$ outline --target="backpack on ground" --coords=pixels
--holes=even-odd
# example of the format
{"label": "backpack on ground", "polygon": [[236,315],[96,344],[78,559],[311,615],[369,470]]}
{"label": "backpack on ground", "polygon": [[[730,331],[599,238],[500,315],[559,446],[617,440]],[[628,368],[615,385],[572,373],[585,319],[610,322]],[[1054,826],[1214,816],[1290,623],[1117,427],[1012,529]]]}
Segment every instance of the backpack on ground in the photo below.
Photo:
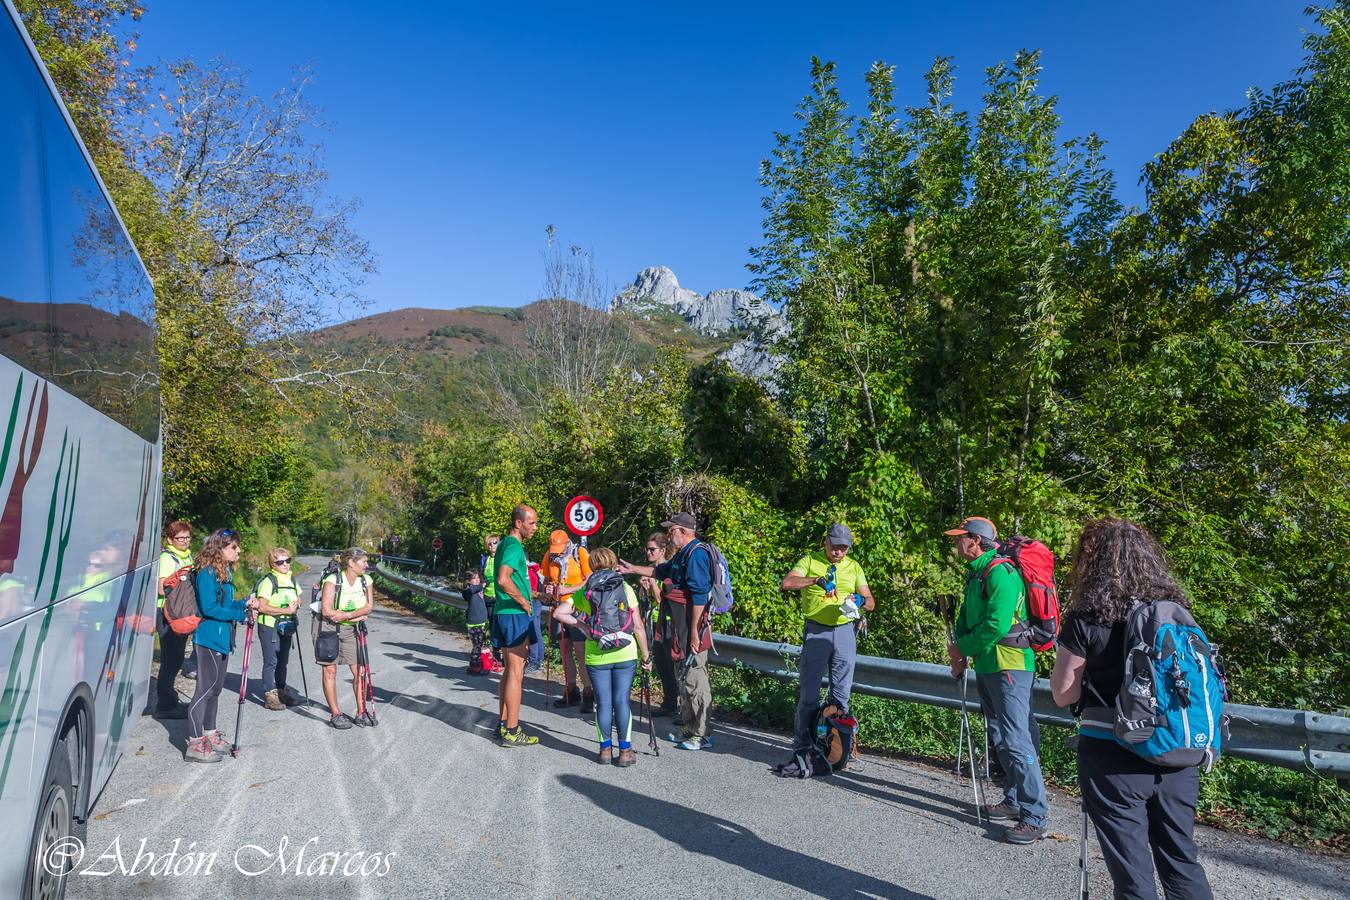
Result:
{"label": "backpack on ground", "polygon": [[980,576],[982,589],[987,597],[988,576],[996,566],[1009,565],[1019,574],[1025,587],[1027,619],[1014,623],[1013,630],[998,642],[1006,646],[1032,649],[1036,652],[1046,652],[1055,646],[1061,623],[1057,586],[1054,577],[1055,557],[1047,546],[1039,541],[1019,535],[1015,535],[998,545],[995,557],[986,567]]}
{"label": "backpack on ground", "polygon": [[194,633],[198,627],[202,619],[194,577],[190,570],[186,575],[180,568],[177,582],[166,597],[163,609],[165,620],[171,630],[177,635],[184,636]]}
{"label": "backpack on ground", "polygon": [[1116,701],[1114,731],[1117,742],[1148,761],[1163,766],[1186,767],[1204,764],[1208,770],[1218,758],[1228,734],[1228,718],[1224,712],[1226,688],[1217,652],[1188,609],[1172,599],[1147,602],[1135,601],[1127,614],[1124,639],[1125,673]]}
{"label": "backpack on ground", "polygon": [[633,640],[634,624],[638,612],[636,603],[631,600],[623,576],[611,570],[591,578],[586,587],[585,595],[590,606],[590,613],[576,615],[580,626],[587,638],[596,642],[602,651],[612,651],[626,646]]}
{"label": "backpack on ground", "polygon": [[729,613],[734,604],[732,585],[728,563],[719,548],[711,542],[701,541],[701,545],[708,550],[711,562],[712,584],[709,595],[709,606],[712,614]]}
{"label": "backpack on ground", "polygon": [[825,776],[846,770],[849,764],[857,755],[857,718],[831,701],[818,709],[813,722],[814,741],[810,747],[795,751],[792,762],[774,768],[775,772],[782,777],[808,778]]}

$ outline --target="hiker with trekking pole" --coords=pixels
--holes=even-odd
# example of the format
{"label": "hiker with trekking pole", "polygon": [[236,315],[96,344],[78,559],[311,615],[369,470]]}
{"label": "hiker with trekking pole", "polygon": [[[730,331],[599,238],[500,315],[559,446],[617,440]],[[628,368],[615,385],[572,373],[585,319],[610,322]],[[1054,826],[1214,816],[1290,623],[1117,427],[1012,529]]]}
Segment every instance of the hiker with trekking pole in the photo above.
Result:
{"label": "hiker with trekking pole", "polygon": [[697,519],[692,513],[680,512],[662,523],[674,552],[669,560],[649,566],[639,566],[620,560],[618,573],[652,577],[665,585],[662,592],[663,604],[670,603],[668,616],[663,608],[663,619],[668,627],[663,639],[668,640],[672,659],[677,667],[681,706],[678,732],[671,731],[667,736],[680,750],[711,750],[710,717],[712,701],[707,659],[712,646],[711,615],[731,610],[732,598],[730,575],[724,556],[714,544],[697,537]]}
{"label": "hiker with trekking pole", "polygon": [[1087,823],[1093,824],[1116,897],[1137,900],[1156,898],[1155,869],[1168,900],[1210,900],[1212,893],[1193,838],[1201,765],[1213,765],[1227,737],[1223,706],[1226,690],[1217,652],[1191,614],[1189,598],[1174,578],[1163,548],[1144,527],[1123,519],[1107,518],[1087,523],[1073,553],[1072,604],[1065,617],[1051,685],[1055,703],[1078,712],[1077,767],[1084,816],[1080,849],[1080,898],[1087,898]]}
{"label": "hiker with trekking pole", "polygon": [[288,666],[292,644],[297,630],[296,617],[300,604],[299,588],[292,574],[293,553],[284,548],[272,548],[268,554],[269,570],[257,583],[254,592],[258,599],[257,631],[263,656],[262,681],[264,704],[268,710],[282,710],[302,703],[287,686]]}
{"label": "hiker with trekking pole", "polygon": [[[849,703],[857,656],[857,626],[863,614],[876,606],[861,565],[848,555],[854,544],[852,532],[844,523],[830,525],[820,550],[811,551],[801,558],[781,581],[782,591],[800,591],[799,607],[804,619],[802,643],[799,659],[799,696],[794,723],[793,758],[773,768],[780,777],[808,778],[846,769],[856,745],[857,720],[849,714]],[[828,674],[828,694],[824,705],[821,701],[821,681]]]}
{"label": "hiker with trekking pole", "polygon": [[[610,548],[600,547],[589,554],[593,572],[585,585],[562,597],[553,615],[554,619],[584,636],[585,663],[595,695],[596,722],[599,744],[598,763],[629,767],[637,761],[632,745],[631,693],[633,681],[640,663],[644,676],[652,669],[652,662],[636,593],[616,570],[619,563],[617,555]],[[617,734],[618,755],[613,754],[612,728]]]}
{"label": "hiker with trekking pole", "polygon": [[[240,554],[240,540],[232,529],[218,529],[209,535],[196,561],[191,583],[200,620],[192,632],[198,671],[196,689],[188,707],[189,735],[184,753],[185,762],[218,763],[231,745],[217,727],[218,706],[234,642],[235,625],[257,606],[256,597],[235,600],[232,574]],[[241,678],[241,691],[246,691],[246,672]],[[251,642],[251,625],[245,637]]]}
{"label": "hiker with trekking pole", "polygon": [[[364,678],[368,666],[363,663],[364,623],[373,609],[373,588],[368,574],[369,557],[363,549],[354,546],[339,556],[339,570],[325,574],[322,578],[320,608],[312,620],[311,632],[315,645],[314,657],[322,669],[322,688],[330,713],[329,725],[343,731],[355,726],[373,727],[379,723],[367,705],[368,692]],[[339,664],[348,666],[352,675],[357,714],[353,718],[342,712],[337,697],[337,668]],[[358,634],[358,625],[362,627],[362,633]]]}
{"label": "hiker with trekking pole", "polygon": [[[952,676],[964,682],[966,670],[973,665],[982,714],[991,727],[995,749],[1006,774],[1003,800],[996,805],[977,805],[977,816],[995,821],[1012,821],[1002,835],[1009,844],[1030,845],[1045,836],[1048,801],[1038,756],[1039,730],[1031,706],[1035,648],[1052,646],[1059,622],[1054,620],[1048,644],[1035,628],[1043,623],[1030,617],[1023,571],[1028,563],[1039,562],[1042,550],[1053,568],[1053,558],[1042,544],[1018,537],[1000,546],[995,524],[987,518],[972,516],[943,534],[953,538],[957,557],[965,563],[964,593],[954,619],[952,639],[948,644]],[[1052,571],[1036,578],[1037,590],[1053,592]],[[1018,549],[1035,545],[1022,563],[1015,557]],[[968,727],[966,753],[974,752]]]}

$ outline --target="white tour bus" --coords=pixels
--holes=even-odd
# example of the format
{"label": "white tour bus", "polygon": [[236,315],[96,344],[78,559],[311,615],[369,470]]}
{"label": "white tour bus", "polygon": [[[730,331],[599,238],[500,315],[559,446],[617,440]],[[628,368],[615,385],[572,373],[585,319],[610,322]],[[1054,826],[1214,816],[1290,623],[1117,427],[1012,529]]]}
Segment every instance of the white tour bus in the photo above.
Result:
{"label": "white tour bus", "polygon": [[156,608],[154,575],[160,516],[159,410],[151,284],[98,175],[10,0],[0,15],[0,429],[0,679],[0,896],[59,897],[65,889],[62,865],[43,866],[44,849],[70,837],[78,838],[147,700]]}

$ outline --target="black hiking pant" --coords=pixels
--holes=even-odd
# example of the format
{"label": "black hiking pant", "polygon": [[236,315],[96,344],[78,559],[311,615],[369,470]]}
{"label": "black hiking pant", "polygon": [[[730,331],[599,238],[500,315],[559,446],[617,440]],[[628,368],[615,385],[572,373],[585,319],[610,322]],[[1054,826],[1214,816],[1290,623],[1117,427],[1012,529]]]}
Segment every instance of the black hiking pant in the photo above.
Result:
{"label": "black hiking pant", "polygon": [[1167,900],[1212,900],[1212,891],[1197,856],[1193,835],[1199,780],[1198,767],[1178,769],[1153,765],[1113,741],[1083,736],[1079,740],[1078,769],[1083,804],[1095,828],[1117,900],[1156,900],[1155,865]]}
{"label": "black hiking pant", "polygon": [[174,685],[175,679],[183,667],[185,652],[188,636],[175,633],[168,625],[162,607],[157,610],[157,629],[160,641],[160,665],[156,683],[157,711],[168,711],[176,708],[180,700]]}
{"label": "black hiking pant", "polygon": [[280,635],[275,626],[259,624],[257,630],[263,657],[262,686],[264,694],[275,689],[284,697],[287,685],[288,664],[294,633],[284,636]]}

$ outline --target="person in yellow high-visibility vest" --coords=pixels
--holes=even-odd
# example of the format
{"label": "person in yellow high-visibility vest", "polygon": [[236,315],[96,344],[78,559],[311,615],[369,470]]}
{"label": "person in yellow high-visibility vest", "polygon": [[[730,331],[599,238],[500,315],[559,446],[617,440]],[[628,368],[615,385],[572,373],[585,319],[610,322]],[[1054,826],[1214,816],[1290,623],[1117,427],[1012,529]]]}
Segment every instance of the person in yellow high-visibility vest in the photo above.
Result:
{"label": "person in yellow high-visibility vest", "polygon": [[296,632],[296,616],[300,602],[299,589],[292,574],[292,553],[284,548],[274,548],[268,553],[269,571],[260,580],[254,590],[258,600],[257,630],[264,660],[262,674],[265,707],[272,710],[279,710],[304,702],[287,691],[287,671],[292,642]]}
{"label": "person in yellow high-visibility vest", "polygon": [[156,625],[159,638],[160,665],[156,685],[157,702],[154,717],[164,719],[184,719],[187,714],[187,705],[181,703],[174,687],[174,680],[183,667],[189,636],[175,633],[167,624],[163,610],[166,597],[177,585],[180,578],[191,573],[194,561],[191,551],[192,528],[186,521],[176,520],[168,524],[164,534],[164,545],[159,556],[157,574],[158,581],[157,618]]}

